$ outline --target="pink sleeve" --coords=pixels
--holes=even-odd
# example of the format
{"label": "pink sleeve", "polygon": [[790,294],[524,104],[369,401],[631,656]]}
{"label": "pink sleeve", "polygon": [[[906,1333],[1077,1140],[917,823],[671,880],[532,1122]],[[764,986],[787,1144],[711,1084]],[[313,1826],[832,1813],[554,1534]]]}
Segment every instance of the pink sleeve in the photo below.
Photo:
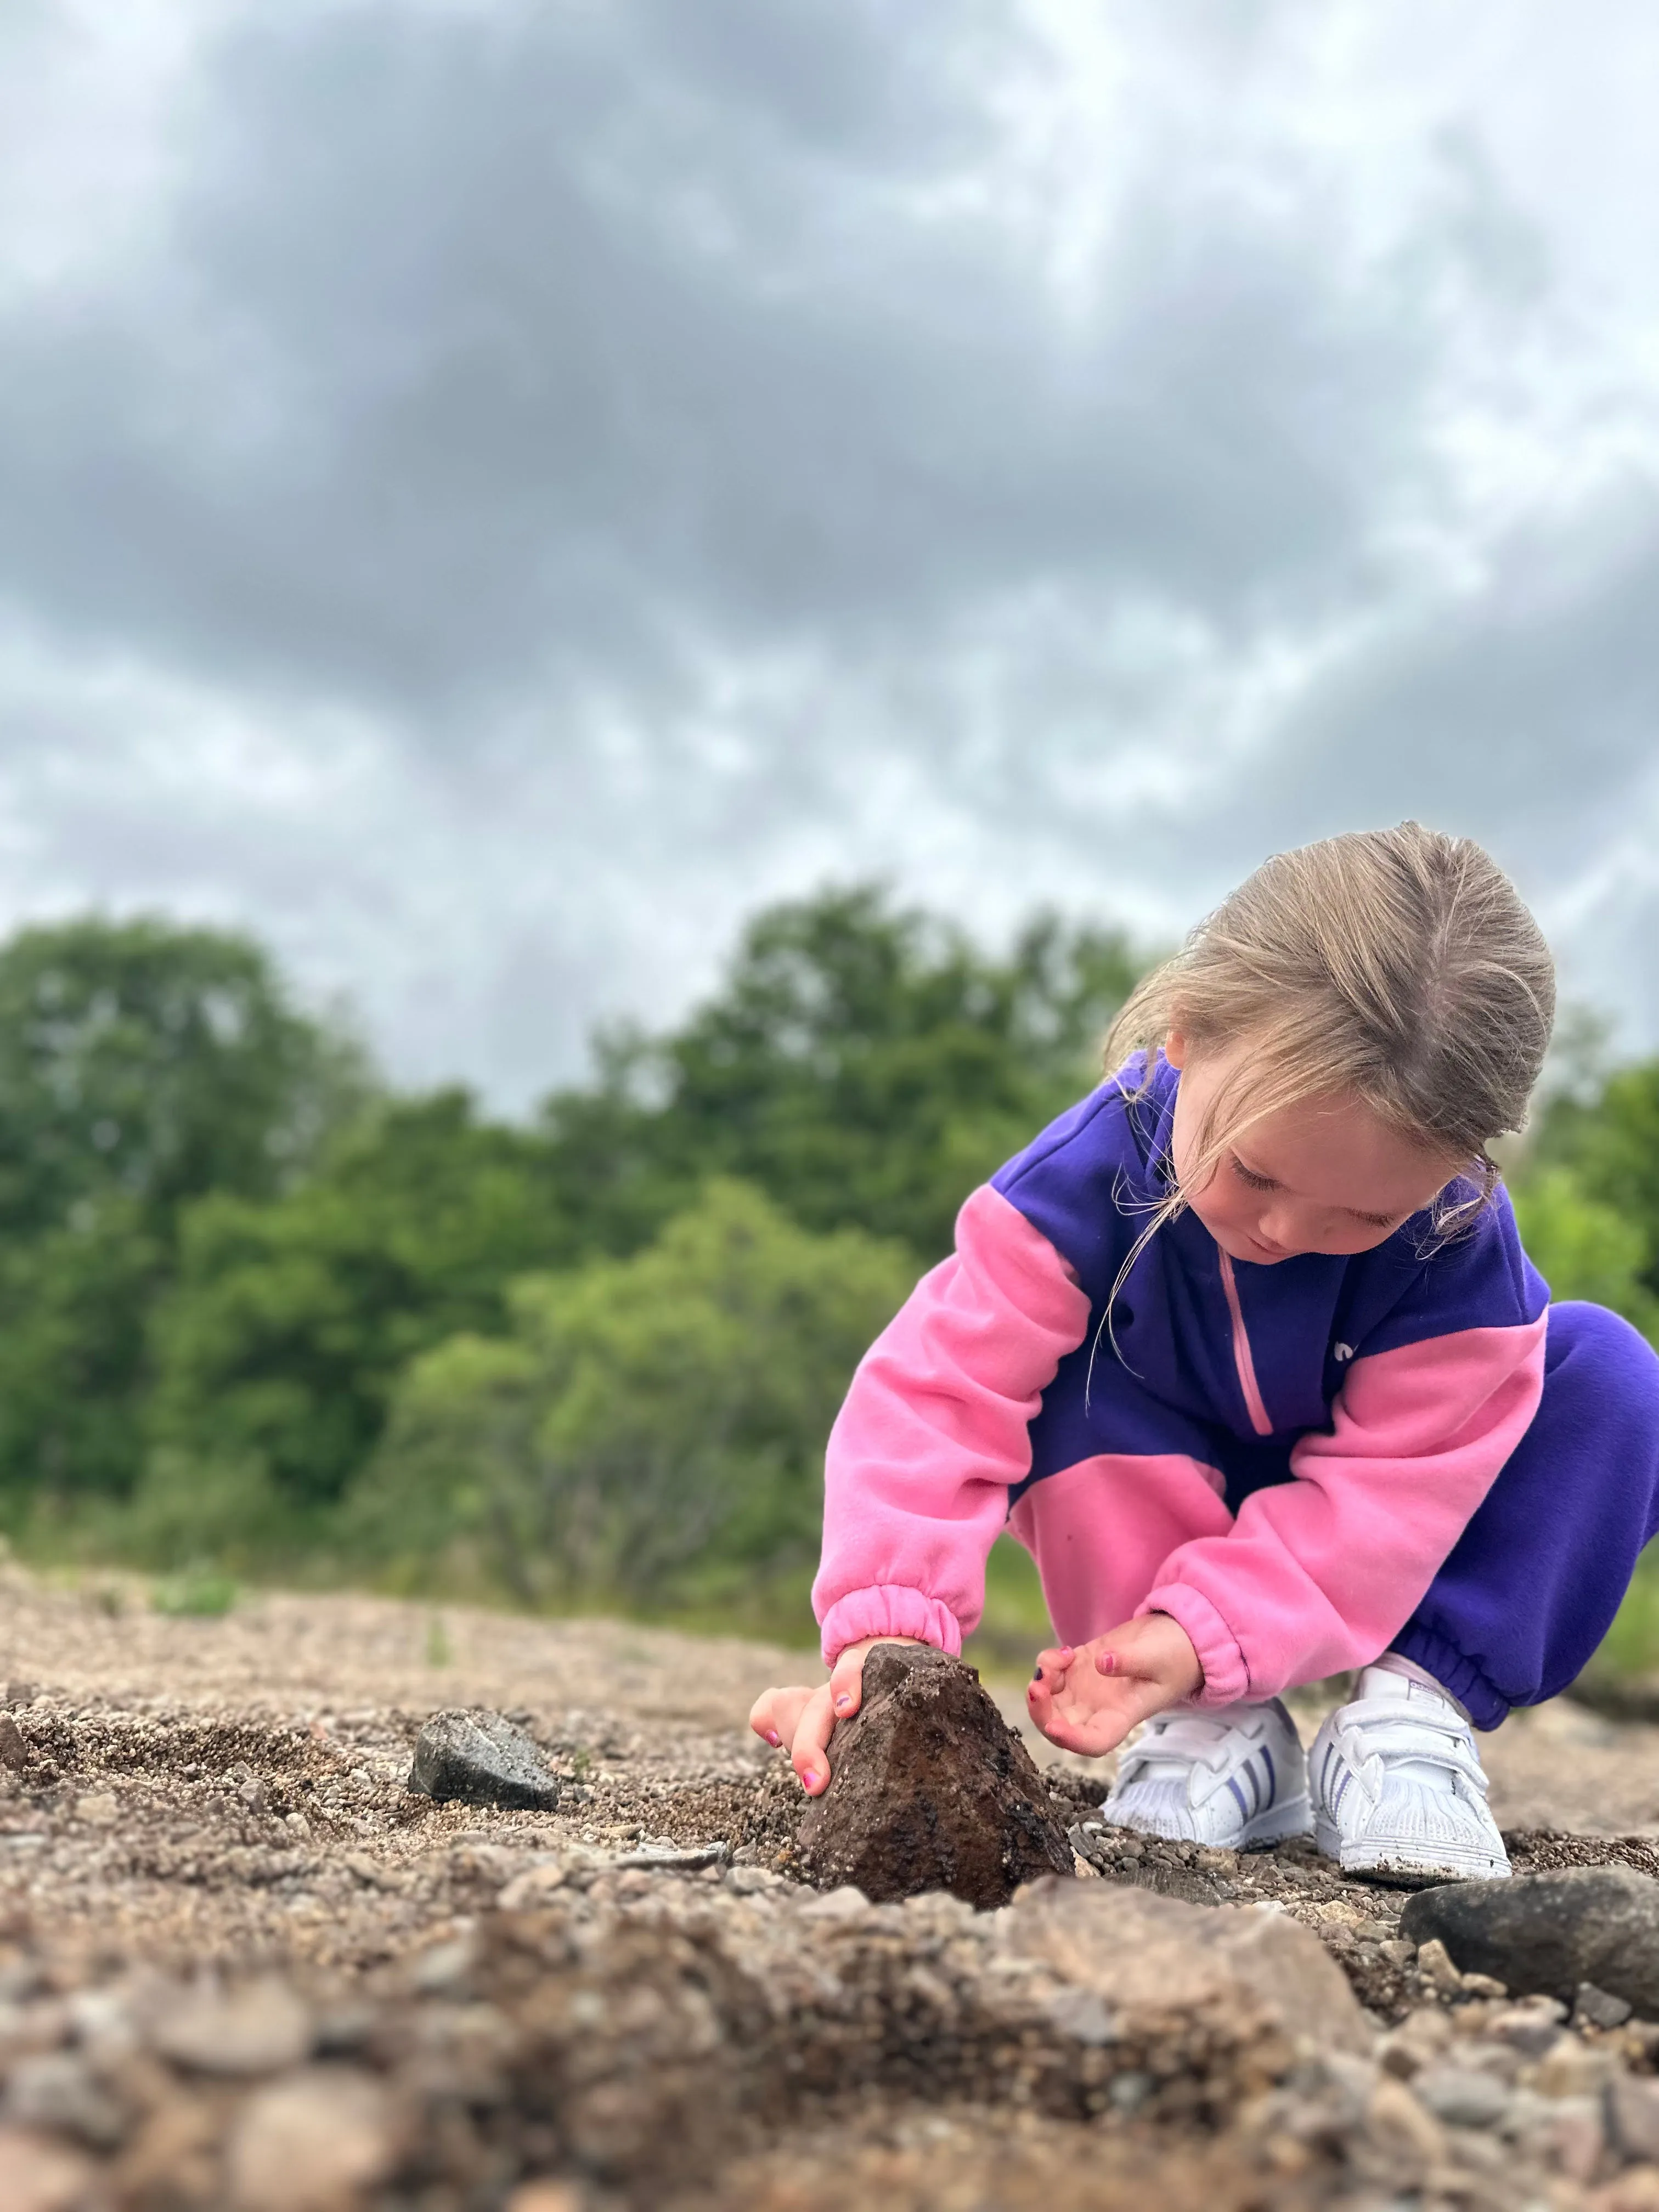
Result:
{"label": "pink sleeve", "polygon": [[971,1194],[957,1217],[955,1254],[927,1273],[860,1364],[830,1437],[826,1459],[824,1547],[812,1594],[827,1663],[848,1644],[878,1633],[914,1636],[955,1654],[982,1612],[985,1559],[1006,1516],[1008,1488],[1030,1471],[1030,1424],[1061,1358],[1083,1341],[1091,1307],[1056,1250],[1009,1201],[988,1185]]}
{"label": "pink sleeve", "polygon": [[1406,1623],[1534,1417],[1541,1396],[1547,1315],[1529,1325],[1465,1330],[1355,1360],[1334,1407],[1334,1432],[1304,1436],[1290,1455],[1294,1480],[1251,1493],[1228,1533],[1189,1542],[1171,1553],[1139,1612],[1167,1612],[1188,1632],[1205,1668],[1205,1705],[1262,1697],[1375,1660]]}

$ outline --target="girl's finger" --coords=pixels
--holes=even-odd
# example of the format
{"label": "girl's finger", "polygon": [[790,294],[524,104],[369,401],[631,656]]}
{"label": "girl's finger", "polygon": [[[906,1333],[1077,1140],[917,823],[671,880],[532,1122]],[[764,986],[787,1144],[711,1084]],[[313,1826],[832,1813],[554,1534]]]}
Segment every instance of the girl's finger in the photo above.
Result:
{"label": "girl's finger", "polygon": [[792,1763],[808,1796],[820,1796],[831,1778],[827,1747],[836,1719],[827,1685],[810,1696],[794,1729],[791,1752]]}
{"label": "girl's finger", "polygon": [[749,1723],[752,1730],[775,1747],[792,1739],[801,1714],[814,1692],[805,1685],[770,1689],[762,1694],[751,1709]]}
{"label": "girl's finger", "polygon": [[832,1670],[829,1686],[832,1710],[836,1718],[848,1718],[857,1712],[860,1705],[864,1652],[857,1647],[849,1647],[837,1659]]}

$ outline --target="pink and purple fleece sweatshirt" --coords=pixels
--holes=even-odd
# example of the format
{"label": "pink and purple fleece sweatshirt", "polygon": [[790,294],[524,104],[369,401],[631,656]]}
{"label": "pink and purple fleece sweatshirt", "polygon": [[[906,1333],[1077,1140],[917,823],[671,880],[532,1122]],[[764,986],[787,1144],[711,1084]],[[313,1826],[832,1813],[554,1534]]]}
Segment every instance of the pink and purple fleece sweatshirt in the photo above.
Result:
{"label": "pink and purple fleece sweatshirt", "polygon": [[1449,1241],[1417,1216],[1372,1251],[1348,1257],[1304,1255],[1267,1267],[1231,1261],[1190,1211],[1162,1228],[1137,1260],[1103,1330],[1107,1297],[1151,1207],[1164,1196],[1177,1073],[1160,1061],[1144,1091],[1137,1060],[1062,1117],[962,1206],[953,1255],[929,1273],[861,1364],[829,1443],[823,1554],[813,1592],[826,1660],[866,1636],[902,1633],[956,1652],[981,1616],[986,1554],[1006,1522],[1036,1557],[1056,1633],[1074,1644],[1152,1609],[1170,1613],[1188,1632],[1205,1668],[1204,1704],[1259,1698],[1369,1662],[1389,1645],[1416,1609],[1537,1413],[1544,1385],[1548,1290],[1523,1253],[1504,1194]]}

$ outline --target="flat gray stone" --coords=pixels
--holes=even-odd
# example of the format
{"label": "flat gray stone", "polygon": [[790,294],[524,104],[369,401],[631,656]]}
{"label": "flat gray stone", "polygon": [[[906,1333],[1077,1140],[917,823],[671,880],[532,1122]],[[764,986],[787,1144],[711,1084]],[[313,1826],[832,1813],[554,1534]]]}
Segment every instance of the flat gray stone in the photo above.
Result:
{"label": "flat gray stone", "polygon": [[1437,1938],[1459,1971],[1492,1975],[1516,1994],[1543,1993],[1571,2005],[1583,1983],[1626,2004],[1644,2018],[1659,2019],[1659,1882],[1622,1866],[1573,1869],[1495,1881],[1474,1881],[1420,1891],[1407,1902],[1401,1914],[1401,1935],[1422,1946]]}
{"label": "flat gray stone", "polygon": [[434,1714],[419,1732],[408,1787],[438,1802],[457,1802],[506,1809],[554,1810],[559,1802],[560,1785],[531,1736],[498,1714],[480,1711],[449,1711]]}

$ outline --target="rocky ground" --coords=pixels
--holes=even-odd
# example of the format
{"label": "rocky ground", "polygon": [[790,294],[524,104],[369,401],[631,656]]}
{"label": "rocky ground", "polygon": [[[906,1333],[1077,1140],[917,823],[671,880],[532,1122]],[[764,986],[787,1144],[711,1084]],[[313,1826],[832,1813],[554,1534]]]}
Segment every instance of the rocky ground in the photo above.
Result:
{"label": "rocky ground", "polygon": [[[881,1906],[795,1880],[793,1784],[740,1724],[757,1688],[802,1664],[761,1647],[590,1623],[547,1624],[355,1598],[255,1597],[222,1620],[163,1620],[118,1586],[52,1590],[7,1569],[0,1608],[0,2204],[9,2212],[623,2212],[623,2208],[825,2212],[874,2203],[910,2212],[1340,2206],[1352,2212],[1434,2206],[1659,2212],[1659,2027],[1606,1992],[1510,1993],[1401,1933],[1400,1893],[1345,1882],[1300,1845],[1247,1858],[1123,1839],[1091,1820],[1103,1775],[1061,1759],[1048,1774],[1079,1850],[1075,1878],[1042,1880],[995,1912],[937,1895]],[[1514,1722],[1489,1745],[1495,1803],[1520,1869],[1613,1864],[1659,1873],[1659,1731],[1561,1705]],[[416,1731],[435,1707],[505,1712],[542,1745],[562,1790],[553,1811],[502,1813],[436,1803],[405,1788]]]}

